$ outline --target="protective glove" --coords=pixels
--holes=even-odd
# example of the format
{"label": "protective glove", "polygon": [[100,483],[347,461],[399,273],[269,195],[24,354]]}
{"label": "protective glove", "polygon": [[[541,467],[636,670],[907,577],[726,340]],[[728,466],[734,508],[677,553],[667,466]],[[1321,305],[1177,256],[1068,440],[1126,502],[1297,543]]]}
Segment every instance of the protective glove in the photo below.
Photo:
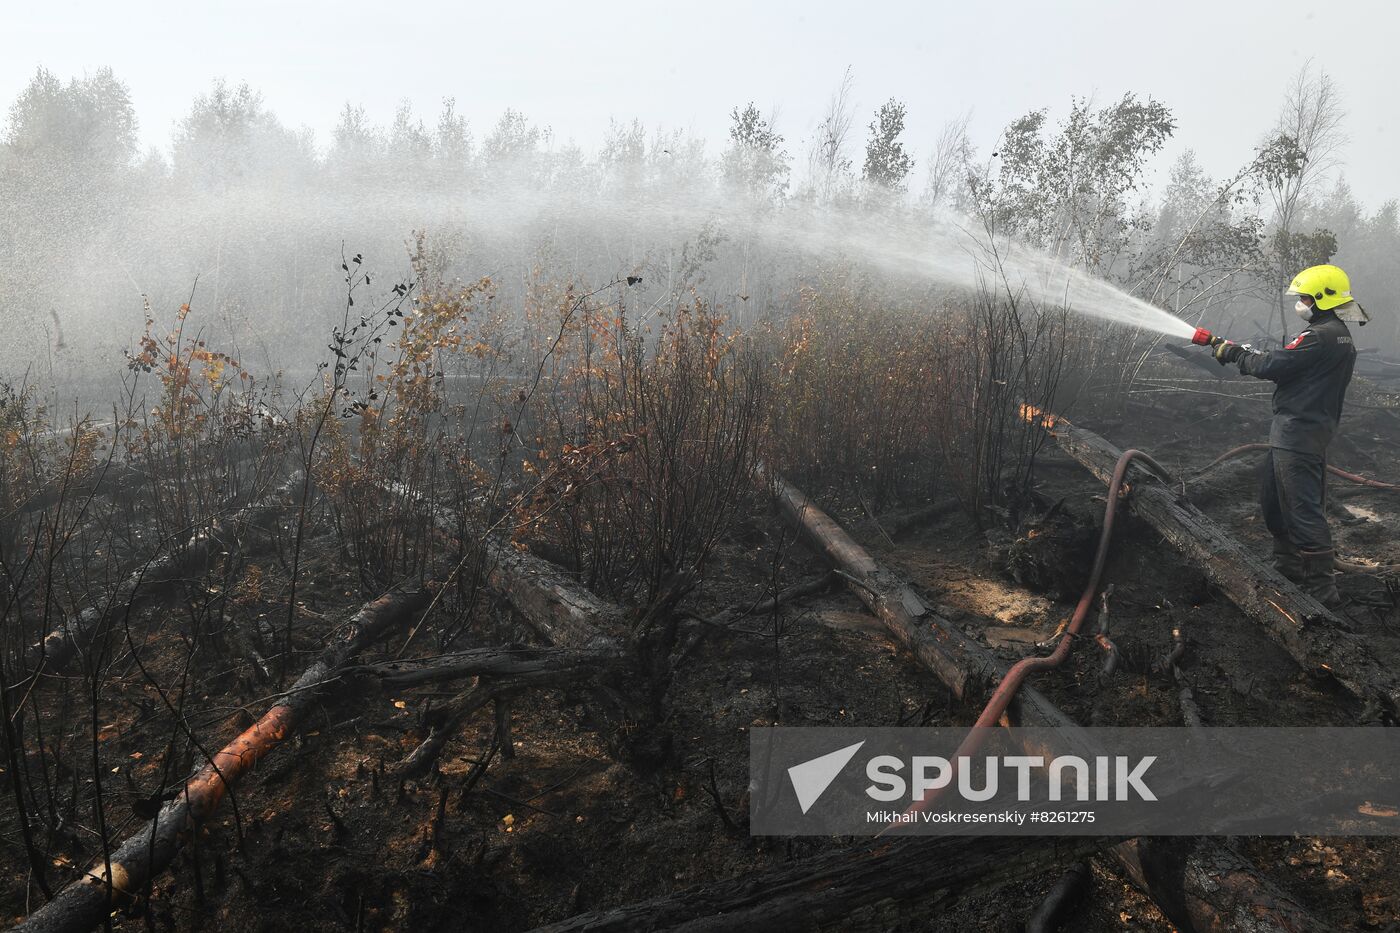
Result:
{"label": "protective glove", "polygon": [[1213,356],[1222,366],[1233,363],[1248,350],[1247,346],[1224,340],[1213,348]]}

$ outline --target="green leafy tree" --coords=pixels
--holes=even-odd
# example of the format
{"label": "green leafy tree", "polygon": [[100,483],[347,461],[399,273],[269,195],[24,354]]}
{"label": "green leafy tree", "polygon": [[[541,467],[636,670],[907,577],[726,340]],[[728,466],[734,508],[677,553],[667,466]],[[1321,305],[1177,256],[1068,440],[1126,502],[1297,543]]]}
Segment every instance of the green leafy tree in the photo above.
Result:
{"label": "green leafy tree", "polygon": [[122,215],[136,152],[136,119],[128,90],[108,69],[65,82],[41,67],[11,106],[0,137],[0,294],[15,324],[9,336],[9,351],[18,359],[52,345],[46,327],[60,327],[54,305],[91,305],[99,301],[100,287],[73,274],[96,256],[111,256],[113,246],[125,243],[111,234]]}
{"label": "green leafy tree", "polygon": [[1400,337],[1400,313],[1395,296],[1400,296],[1400,266],[1394,259],[1400,254],[1400,209],[1395,201],[1387,201],[1373,212],[1368,212],[1357,200],[1344,178],[1340,178],[1323,196],[1313,199],[1301,217],[1302,227],[1335,232],[1337,249],[1330,260],[1346,270],[1358,299],[1372,317],[1372,322],[1362,336],[1371,341],[1382,339],[1389,341]]}
{"label": "green leafy tree", "polygon": [[1192,150],[1186,150],[1173,165],[1161,202],[1140,279],[1142,294],[1169,305],[1180,316],[1222,308],[1251,293],[1253,278],[1264,262],[1264,223],[1242,186],[1255,169],[1250,166],[1223,184],[1217,184],[1205,174]]}
{"label": "green leafy tree", "polygon": [[870,135],[866,145],[863,174],[867,183],[893,191],[903,190],[914,163],[906,151],[901,139],[905,126],[906,108],[904,104],[892,98],[880,107],[869,127]]}
{"label": "green leafy tree", "polygon": [[751,102],[742,109],[736,107],[731,113],[730,144],[722,159],[722,174],[729,187],[759,201],[780,199],[788,188],[789,156],[781,147],[785,138],[776,132],[772,118],[765,119]]}
{"label": "green leafy tree", "polygon": [[639,121],[634,119],[630,124],[623,124],[616,121],[611,122],[599,156],[599,166],[607,180],[627,197],[634,197],[639,194],[645,181],[648,167],[645,129]]}
{"label": "green leafy tree", "polygon": [[473,142],[467,119],[457,111],[455,97],[444,98],[436,128],[434,144],[434,154],[439,163],[449,174],[464,171],[471,160],[473,148]]}
{"label": "green leafy tree", "polygon": [[407,100],[400,102],[388,135],[388,155],[399,171],[407,170],[421,176],[434,157],[434,137],[428,130],[422,119],[414,114],[411,104]]}
{"label": "green leafy tree", "polygon": [[499,119],[491,134],[487,137],[483,145],[483,157],[489,163],[501,163],[525,159],[534,154],[539,147],[548,137],[547,131],[531,124],[525,115],[509,107]]}
{"label": "green leafy tree", "polygon": [[482,144],[481,165],[487,179],[496,184],[508,181],[535,187],[546,187],[549,183],[549,164],[544,148],[551,138],[547,129],[535,125],[521,112],[508,108],[501,116]]}
{"label": "green leafy tree", "polygon": [[1400,204],[1390,199],[1371,215],[1363,219],[1355,234],[1341,243],[1336,262],[1347,270],[1360,301],[1372,316],[1376,326],[1389,338],[1391,349],[1400,345],[1400,263],[1395,262],[1400,253]]}
{"label": "green leafy tree", "polygon": [[385,143],[381,133],[367,120],[364,108],[347,102],[344,106],[332,134],[332,145],[327,157],[327,163],[333,174],[350,177],[362,177],[374,171],[381,159]]}
{"label": "green leafy tree", "polygon": [[137,123],[128,89],[106,67],[91,76],[72,80],[66,85],[41,67],[11,108],[4,136],[5,145],[20,159],[41,159],[52,167],[72,169],[86,175],[106,174],[129,165],[135,159]]}
{"label": "green leafy tree", "polygon": [[1075,99],[1066,120],[1052,133],[1047,133],[1045,110],[1034,111],[1013,122],[1004,132],[995,156],[998,169],[983,169],[971,179],[973,208],[991,230],[1020,236],[1035,245],[1100,272],[1111,268],[1135,235],[1149,225],[1150,217],[1134,210],[1133,196],[1141,188],[1146,161],[1160,150],[1177,126],[1170,110],[1162,103],[1128,94],[1109,107],[1094,109],[1087,100]]}
{"label": "green leafy tree", "polygon": [[196,186],[221,190],[236,186],[260,184],[275,179],[285,183],[307,180],[316,167],[316,158],[309,133],[296,133],[282,126],[264,104],[262,96],[245,82],[235,86],[218,79],[209,92],[196,98],[189,113],[177,125],[172,150],[173,171],[177,179]]}

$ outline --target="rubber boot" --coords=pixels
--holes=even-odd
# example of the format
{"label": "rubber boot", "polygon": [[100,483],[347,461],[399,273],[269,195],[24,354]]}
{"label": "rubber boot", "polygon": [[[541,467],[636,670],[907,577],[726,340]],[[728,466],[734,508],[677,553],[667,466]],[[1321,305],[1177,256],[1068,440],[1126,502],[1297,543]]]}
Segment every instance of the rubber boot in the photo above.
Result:
{"label": "rubber boot", "polygon": [[1273,566],[1281,575],[1292,582],[1300,584],[1305,580],[1301,555],[1288,539],[1275,537],[1273,548]]}
{"label": "rubber boot", "polygon": [[1334,572],[1335,551],[1331,550],[1312,552],[1301,552],[1300,556],[1303,572],[1302,589],[1328,609],[1339,609],[1343,602],[1335,583]]}

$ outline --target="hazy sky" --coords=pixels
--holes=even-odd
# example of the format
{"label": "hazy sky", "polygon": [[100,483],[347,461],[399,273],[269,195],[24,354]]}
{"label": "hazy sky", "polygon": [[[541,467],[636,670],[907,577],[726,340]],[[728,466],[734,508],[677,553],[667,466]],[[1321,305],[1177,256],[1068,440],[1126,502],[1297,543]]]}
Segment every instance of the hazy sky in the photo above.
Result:
{"label": "hazy sky", "polygon": [[790,2],[438,2],[371,3],[363,0],[50,2],[0,0],[0,100],[6,109],[40,64],[64,78],[108,65],[130,86],[147,144],[165,145],[173,123],[216,77],[249,81],[287,125],[312,127],[323,146],[345,101],[362,104],[376,122],[387,123],[405,98],[431,123],[444,96],[454,96],[479,141],[504,108],[514,107],[563,138],[594,147],[611,118],[686,128],[708,138],[712,153],[722,146],[731,108],[752,99],[765,111],[778,107],[778,126],[799,166],[822,108],[847,65],[853,66],[858,114],[851,154],[858,167],[869,114],[890,95],[908,103],[908,141],[920,171],[944,121],[971,109],[973,134],[984,155],[1008,120],[1040,106],[1062,114],[1072,94],[1107,103],[1128,90],[1155,96],[1173,108],[1180,124],[1169,155],[1193,146],[1212,175],[1225,175],[1244,163],[1277,113],[1287,78],[1312,56],[1340,85],[1348,115],[1345,172],[1357,195],[1370,205],[1399,195],[1400,65],[1394,57],[1400,6],[1379,0],[1130,3],[1051,0],[971,3]]}

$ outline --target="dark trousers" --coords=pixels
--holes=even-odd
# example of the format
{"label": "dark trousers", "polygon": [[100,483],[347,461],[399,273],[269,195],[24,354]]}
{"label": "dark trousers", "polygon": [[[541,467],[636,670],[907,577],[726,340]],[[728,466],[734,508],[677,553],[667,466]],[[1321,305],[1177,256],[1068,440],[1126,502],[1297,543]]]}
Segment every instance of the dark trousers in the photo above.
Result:
{"label": "dark trousers", "polygon": [[1298,551],[1312,552],[1333,550],[1333,544],[1325,513],[1326,493],[1326,465],[1323,457],[1270,447],[1263,469],[1261,488],[1261,504],[1266,525],[1276,539],[1288,540]]}

